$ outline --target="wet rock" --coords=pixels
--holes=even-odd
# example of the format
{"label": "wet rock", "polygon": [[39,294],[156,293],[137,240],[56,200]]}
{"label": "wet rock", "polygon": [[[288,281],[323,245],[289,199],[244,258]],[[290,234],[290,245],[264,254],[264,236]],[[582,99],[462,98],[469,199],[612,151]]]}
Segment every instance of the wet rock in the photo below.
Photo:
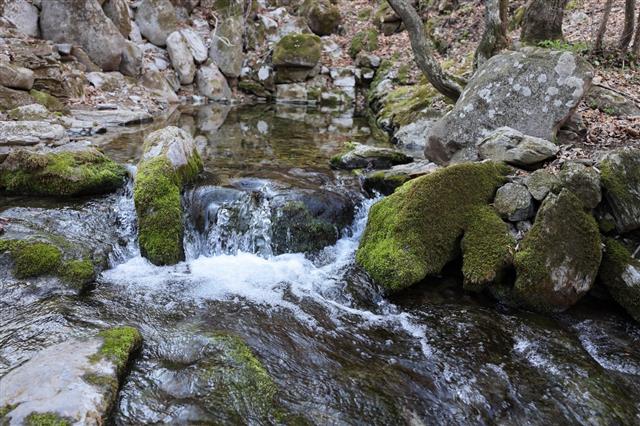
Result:
{"label": "wet rock", "polygon": [[196,68],[189,45],[181,32],[175,31],[166,38],[167,49],[173,68],[177,73],[181,84],[186,85],[193,83],[196,72]]}
{"label": "wet rock", "polygon": [[303,14],[306,16],[309,27],[314,33],[320,36],[325,36],[336,32],[341,24],[341,16],[339,8],[328,0],[306,0],[302,7]]}
{"label": "wet rock", "polygon": [[120,109],[110,110],[71,110],[71,115],[77,120],[92,123],[94,127],[126,126],[127,125],[148,123],[153,120],[152,116],[146,111],[140,111]]}
{"label": "wet rock", "polygon": [[0,6],[0,15],[15,25],[16,28],[23,33],[34,38],[39,37],[40,33],[38,25],[39,13],[37,8],[29,2],[25,0],[12,0],[1,3]]}
{"label": "wet rock", "polygon": [[488,162],[456,165],[444,168],[410,181],[399,188],[391,195],[375,204],[370,210],[368,222],[356,255],[357,262],[371,277],[379,285],[390,291],[401,290],[423,280],[426,276],[439,273],[446,264],[455,259],[460,251],[460,239],[467,231],[472,234],[465,249],[466,255],[465,280],[476,288],[497,275],[510,255],[510,238],[505,225],[489,206],[497,189],[504,181],[503,166]]}
{"label": "wet rock", "polygon": [[611,209],[618,232],[625,233],[640,229],[640,150],[634,149],[621,149],[611,153],[601,162],[600,167],[602,174],[602,181],[607,202]]}
{"label": "wet rock", "polygon": [[40,26],[43,38],[51,40],[56,43],[68,43],[80,45],[95,64],[105,71],[117,71],[120,65],[122,53],[125,43],[125,39],[117,28],[105,14],[96,0],[49,0],[42,3],[40,18]]}
{"label": "wet rock", "polygon": [[589,91],[585,101],[590,107],[595,108],[610,115],[635,117],[636,116],[640,116],[640,107],[635,104],[634,101],[626,97],[619,93],[602,86],[594,85]]}
{"label": "wet rock", "polygon": [[373,147],[361,144],[350,144],[350,149],[347,153],[333,157],[331,160],[331,167],[338,169],[344,169],[349,170],[362,168],[375,169],[388,169],[396,165],[409,163],[414,160],[405,154],[390,148],[381,148]]}
{"label": "wet rock", "polygon": [[22,106],[33,104],[35,101],[33,97],[27,92],[20,90],[16,90],[5,87],[0,84],[0,111],[12,109]]}
{"label": "wet rock", "polygon": [[308,95],[307,89],[305,85],[300,83],[294,83],[290,84],[280,84],[276,85],[276,102],[287,103],[302,104],[307,103],[307,99]]}
{"label": "wet rock", "polygon": [[0,84],[6,87],[15,89],[30,90],[32,89],[34,82],[34,73],[29,69],[12,65],[8,63],[0,62]]}
{"label": "wet rock", "polygon": [[534,48],[525,48],[520,51],[504,53],[493,57],[478,70],[451,112],[438,122],[429,133],[424,156],[438,162],[475,160],[478,156],[477,146],[482,139],[498,128],[508,126],[526,135],[551,141],[555,138],[556,132],[574,111],[591,85],[592,69],[586,61],[573,53]]}
{"label": "wet rock", "polygon": [[173,32],[177,30],[177,20],[175,10],[173,6],[169,0],[143,0],[138,6],[135,18],[135,21],[142,35],[153,44],[160,47],[164,47],[168,36]]}
{"label": "wet rock", "polygon": [[0,121],[0,145],[35,145],[41,143],[49,143],[64,142],[66,132],[62,126],[42,121]]}
{"label": "wet rock", "polygon": [[632,257],[630,252],[619,242],[613,239],[608,239],[605,243],[605,249],[602,262],[598,276],[600,281],[606,286],[612,296],[636,321],[640,322],[640,261]]}
{"label": "wet rock", "polygon": [[518,131],[507,127],[497,129],[480,142],[478,147],[480,159],[490,159],[496,161],[503,161],[518,166],[529,166],[541,163],[555,157],[559,151],[559,147],[549,141],[543,139],[525,135]]}
{"label": "wet rock", "polygon": [[376,191],[384,195],[389,195],[395,191],[395,189],[401,186],[408,181],[435,171],[439,167],[435,164],[426,160],[420,160],[411,163],[394,166],[387,170],[373,172],[366,175],[363,183],[363,187],[368,193],[372,194]]}
{"label": "wet rock", "polygon": [[225,76],[232,78],[236,78],[240,76],[242,65],[244,59],[243,48],[244,18],[240,13],[240,15],[230,16],[223,19],[212,33],[212,39],[209,56]]}
{"label": "wet rock", "polygon": [[126,0],[106,0],[102,6],[104,13],[115,25],[123,36],[128,39],[132,29],[131,24],[132,18],[130,14],[129,5]]}
{"label": "wet rock", "polygon": [[138,236],[141,253],[150,261],[157,265],[175,264],[184,258],[183,240],[184,226],[182,219],[181,192],[183,185],[195,179],[202,169],[203,165],[191,135],[176,127],[170,126],[152,133],[146,137],[143,148],[144,153],[139,163],[134,188],[134,199],[138,220]]}
{"label": "wet rock", "polygon": [[215,101],[228,101],[232,99],[232,94],[226,79],[215,64],[209,64],[201,67],[198,71],[196,81],[199,94]]}
{"label": "wet rock", "polygon": [[547,195],[555,189],[560,187],[561,185],[560,179],[552,172],[546,169],[541,169],[535,171],[524,179],[524,183],[528,190],[535,200],[540,201],[544,200]]}
{"label": "wet rock", "polygon": [[206,47],[203,42],[201,37],[195,31],[190,28],[185,28],[180,30],[180,32],[186,42],[189,49],[196,64],[201,64],[207,61],[208,56],[208,52]]}
{"label": "wet rock", "polygon": [[9,407],[3,417],[9,424],[52,425],[80,424],[95,425],[102,424],[107,418],[116,401],[118,388],[126,366],[135,353],[140,349],[142,340],[140,333],[132,327],[121,327],[106,330],[86,339],[71,339],[40,351],[28,361],[10,372],[0,379],[0,407]]}
{"label": "wet rock", "polygon": [[40,121],[49,118],[50,113],[46,107],[42,105],[38,104],[30,104],[13,109],[7,112],[7,116],[12,120],[19,121]]}
{"label": "wet rock", "polygon": [[517,222],[529,219],[534,216],[534,206],[532,197],[527,188],[523,185],[515,183],[508,183],[498,189],[494,202],[494,207],[501,217],[512,222]]}
{"label": "wet rock", "polygon": [[598,226],[594,218],[585,212],[582,202],[567,189],[563,189],[559,195],[549,194],[539,209],[534,225],[523,240],[515,257],[515,264],[517,276],[515,284],[515,293],[528,307],[544,312],[563,311],[572,306],[591,289],[595,281],[602,255],[600,236]]}
{"label": "wet rock", "polygon": [[568,162],[563,165],[560,174],[562,185],[570,190],[582,201],[586,208],[593,209],[599,204],[602,198],[601,186],[599,173],[593,167],[589,167],[577,162]]}
{"label": "wet rock", "polygon": [[126,170],[121,166],[115,163],[95,148],[68,144],[52,149],[44,149],[37,151],[15,150],[9,153],[0,167],[0,188],[7,192],[28,195],[63,196],[70,196],[100,194],[111,192],[122,186],[126,175]]}

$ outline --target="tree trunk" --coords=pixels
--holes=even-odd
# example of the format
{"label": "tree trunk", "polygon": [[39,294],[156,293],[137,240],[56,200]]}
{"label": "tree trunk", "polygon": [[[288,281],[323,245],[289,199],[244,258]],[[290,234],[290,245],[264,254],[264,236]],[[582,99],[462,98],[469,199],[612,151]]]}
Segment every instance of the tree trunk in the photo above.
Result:
{"label": "tree trunk", "polygon": [[607,3],[605,5],[603,16],[596,36],[593,48],[594,52],[601,52],[602,48],[603,40],[606,30],[609,18],[612,8],[613,4],[613,0],[607,0]]}
{"label": "tree trunk", "polygon": [[507,22],[508,0],[485,0],[485,31],[475,54],[474,63],[475,68],[479,67],[490,58],[500,51],[508,47],[509,43],[507,36]]}
{"label": "tree trunk", "polygon": [[634,40],[632,52],[637,56],[640,56],[640,12],[638,15],[637,22],[637,26],[635,35]]}
{"label": "tree trunk", "polygon": [[530,44],[535,44],[547,40],[563,40],[562,26],[564,15],[564,11],[568,0],[530,0],[529,4],[527,5],[523,21],[523,26],[521,36],[521,41]]}
{"label": "tree trunk", "polygon": [[430,39],[426,36],[423,23],[416,11],[407,0],[387,0],[389,4],[395,12],[402,20],[408,32],[416,62],[431,84],[441,93],[451,99],[456,100],[460,97],[463,88],[449,75],[443,70],[433,55],[434,49]]}
{"label": "tree trunk", "polygon": [[625,23],[623,31],[620,40],[619,44],[619,48],[623,51],[627,50],[632,39],[635,25],[635,12],[636,0],[625,0]]}

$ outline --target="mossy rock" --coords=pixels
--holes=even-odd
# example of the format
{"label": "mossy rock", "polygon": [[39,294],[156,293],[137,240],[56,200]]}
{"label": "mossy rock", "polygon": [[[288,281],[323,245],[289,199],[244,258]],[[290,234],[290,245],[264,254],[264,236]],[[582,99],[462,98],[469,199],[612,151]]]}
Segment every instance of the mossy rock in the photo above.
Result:
{"label": "mossy rock", "polygon": [[598,276],[600,282],[606,286],[612,296],[636,321],[640,322],[640,260],[634,259],[631,254],[623,244],[616,240],[610,238],[605,241],[605,248],[602,262]]}
{"label": "mossy rock", "polygon": [[37,103],[45,107],[50,111],[58,112],[67,113],[69,112],[68,108],[59,100],[56,97],[44,92],[32,89],[29,93]]}
{"label": "mossy rock", "polygon": [[[475,220],[474,215],[478,208],[488,205],[493,199],[496,190],[505,180],[506,168],[499,164],[487,162],[483,163],[469,163],[450,166],[410,181],[397,189],[395,193],[377,203],[371,208],[367,225],[356,256],[357,261],[376,283],[391,291],[397,291],[417,283],[429,275],[438,274],[447,263],[455,259],[460,254],[460,240],[468,230],[472,234],[467,243],[467,250],[469,281],[485,281],[477,277],[490,277],[489,267],[473,259],[475,249],[507,240],[497,237],[495,219]],[[483,233],[476,230],[487,222],[492,226],[486,233],[487,241],[483,240]]]}
{"label": "mossy rock", "polygon": [[194,180],[203,167],[202,161],[197,151],[192,137],[182,130],[175,127],[167,127],[151,134],[145,139],[143,157],[138,166],[134,187],[134,201],[138,218],[138,239],[141,252],[148,260],[157,265],[168,265],[175,264],[184,259],[183,238],[184,230],[181,200],[181,192],[183,185]]}
{"label": "mossy rock", "polygon": [[117,375],[121,377],[125,371],[127,365],[132,355],[140,349],[142,344],[142,337],[140,333],[136,328],[127,326],[108,329],[102,331],[97,335],[103,339],[103,343],[98,353],[91,360],[96,361],[102,359],[106,359],[114,363],[117,371]]}
{"label": "mossy rock", "polygon": [[77,151],[54,150],[50,152],[35,152],[24,150],[18,150],[11,152],[0,166],[0,189],[9,193],[16,194],[48,196],[73,196],[109,193],[124,185],[126,170],[95,149],[87,149]]}
{"label": "mossy rock", "polygon": [[334,244],[339,237],[339,230],[335,225],[317,218],[313,217],[303,202],[292,201],[285,204],[281,210],[275,213],[272,219],[273,225],[273,238],[272,242],[274,253],[279,254],[290,252],[316,252],[327,246]]}
{"label": "mossy rock", "polygon": [[401,86],[389,92],[381,101],[382,106],[378,114],[377,123],[385,122],[394,128],[409,124],[416,121],[424,115],[437,99],[441,99],[441,95],[437,91],[430,83],[422,83],[417,85]]}
{"label": "mossy rock", "polygon": [[63,251],[57,246],[48,242],[20,240],[0,240],[0,254],[8,251],[13,261],[13,272],[16,278],[23,279],[49,275],[57,276],[74,287],[80,290],[95,280],[96,272],[93,263],[89,260],[64,260]]}
{"label": "mossy rock", "polygon": [[378,37],[378,31],[374,28],[371,28],[357,32],[352,39],[348,52],[351,57],[354,58],[362,51],[371,52],[377,50],[379,46]]}
{"label": "mossy rock", "polygon": [[62,417],[55,413],[32,413],[26,417],[24,422],[25,426],[71,426],[72,422]]}
{"label": "mossy rock", "polygon": [[592,216],[584,211],[584,206],[580,199],[565,188],[559,195],[552,194],[548,195],[538,212],[534,225],[522,241],[514,260],[517,276],[515,284],[515,294],[530,308],[544,312],[563,311],[573,305],[590,290],[594,283],[602,256],[601,242],[598,224]]}
{"label": "mossy rock", "polygon": [[349,142],[347,146],[348,151],[342,154],[336,155],[330,159],[330,164],[332,168],[350,170],[363,168],[378,169],[388,169],[396,165],[411,163],[413,158],[399,151],[389,148],[372,147],[367,145],[354,143]]}
{"label": "mossy rock", "polygon": [[640,229],[640,150],[627,148],[615,151],[609,154],[600,164],[601,178],[605,192],[605,196],[615,221],[618,232],[625,233]]}
{"label": "mossy rock", "polygon": [[329,35],[337,31],[341,22],[341,16],[339,8],[328,0],[305,0],[302,7],[302,13],[306,16],[308,25],[312,32],[320,36],[324,36]]}
{"label": "mossy rock", "polygon": [[311,34],[290,34],[283,37],[275,46],[272,60],[273,64],[276,68],[293,67],[308,68],[312,68],[316,66],[320,59],[322,51],[321,39],[317,35]]}

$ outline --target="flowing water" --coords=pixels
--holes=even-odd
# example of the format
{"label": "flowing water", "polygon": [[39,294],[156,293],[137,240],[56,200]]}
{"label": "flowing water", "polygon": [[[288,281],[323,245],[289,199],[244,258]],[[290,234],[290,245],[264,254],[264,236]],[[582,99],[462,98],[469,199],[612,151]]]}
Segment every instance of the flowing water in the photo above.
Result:
{"label": "flowing water", "polygon": [[[184,191],[186,260],[175,266],[155,267],[141,257],[135,240],[136,224],[130,185],[109,196],[60,202],[19,198],[1,198],[0,215],[20,225],[15,232],[57,234],[91,249],[91,255],[107,263],[94,289],[79,295],[47,277],[26,283],[9,277],[0,281],[0,376],[21,363],[40,349],[73,336],[87,335],[102,327],[127,324],[140,328],[145,346],[122,387],[113,418],[116,424],[382,424],[640,424],[640,327],[606,302],[592,297],[566,314],[549,317],[507,309],[485,296],[465,294],[456,275],[430,280],[397,296],[387,297],[354,265],[354,256],[372,200],[364,197],[356,175],[329,170],[328,159],[342,150],[345,140],[373,143],[366,122],[345,112],[334,113],[269,106],[238,107],[208,106],[185,109],[168,118],[168,123],[181,126],[197,136],[206,166],[201,181]],[[313,254],[290,252],[277,243],[276,224],[284,201],[306,197],[323,204],[347,198],[355,207],[349,225],[340,228],[338,241]],[[242,337],[272,377],[277,389],[273,400],[257,393],[264,389],[249,380],[249,386],[232,386],[210,372],[220,365],[218,348],[210,338],[220,332]],[[121,162],[135,164],[140,154],[142,137],[155,127],[128,129],[115,138],[99,140],[106,152]],[[277,415],[264,402],[277,406]]]}

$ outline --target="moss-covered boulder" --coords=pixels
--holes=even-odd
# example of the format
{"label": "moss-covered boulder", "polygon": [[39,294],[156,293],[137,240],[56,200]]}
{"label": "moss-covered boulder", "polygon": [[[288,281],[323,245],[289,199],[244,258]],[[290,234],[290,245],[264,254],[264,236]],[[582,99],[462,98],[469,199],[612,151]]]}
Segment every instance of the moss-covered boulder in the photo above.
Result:
{"label": "moss-covered boulder", "polygon": [[613,297],[636,321],[640,322],[640,260],[634,259],[625,246],[618,241],[613,239],[607,239],[605,242],[605,248],[602,262],[598,276],[600,282],[606,286]]}
{"label": "moss-covered boulder", "polygon": [[378,41],[378,31],[374,28],[370,28],[357,32],[352,39],[348,52],[351,57],[354,58],[361,52],[372,52],[378,49],[379,46]]}
{"label": "moss-covered boulder", "polygon": [[567,188],[579,198],[588,209],[593,209],[601,202],[602,198],[600,175],[593,167],[589,167],[583,164],[575,162],[568,162],[563,165],[560,174],[560,178],[563,186]]}
{"label": "moss-covered boulder", "polygon": [[528,307],[544,312],[563,311],[575,304],[594,284],[602,256],[601,242],[598,225],[593,217],[585,212],[583,202],[565,188],[559,195],[552,194],[548,195],[538,212],[534,225],[521,243],[514,262],[516,268],[517,278],[515,284],[515,293]]}
{"label": "moss-covered boulder", "polygon": [[408,181],[435,171],[439,167],[435,164],[426,160],[419,160],[410,163],[394,166],[386,170],[373,171],[365,175],[363,183],[363,189],[372,196],[377,192],[384,195],[389,195],[395,191],[395,189],[401,186]]}
{"label": "moss-covered boulder", "polygon": [[0,407],[6,407],[1,424],[10,424],[41,425],[102,424],[106,421],[117,399],[117,392],[126,371],[126,367],[141,346],[142,338],[138,330],[131,327],[119,327],[105,330],[95,335],[84,338],[75,338],[49,347],[39,352],[28,361],[11,371],[0,379]]}
{"label": "moss-covered boulder", "polygon": [[322,51],[321,38],[312,34],[290,34],[281,38],[276,45],[274,49],[272,63],[277,68],[297,67],[304,68],[312,68],[316,66],[320,59]]}
{"label": "moss-covered boulder", "polygon": [[134,188],[134,199],[138,220],[138,236],[141,253],[154,264],[159,265],[175,264],[184,258],[183,241],[184,230],[182,214],[181,195],[182,186],[194,180],[203,167],[202,161],[190,134],[179,128],[170,126],[152,133],[145,139],[142,158],[138,165]]}
{"label": "moss-covered boulder", "polygon": [[[11,257],[13,275],[19,279],[25,279],[43,276],[57,276],[73,288],[81,290],[94,281],[96,276],[96,267],[90,259],[73,259],[57,245],[43,240],[26,240],[0,239],[0,256],[7,254]],[[62,240],[60,245],[68,247],[70,243]]]}
{"label": "moss-covered boulder", "polygon": [[[505,167],[494,162],[460,164],[444,168],[406,183],[390,196],[378,202],[371,208],[367,225],[356,256],[358,264],[362,266],[376,283],[391,291],[397,291],[410,286],[433,274],[438,274],[447,263],[455,259],[460,254],[460,240],[468,231],[469,235],[465,250],[467,278],[470,283],[481,283],[492,278],[494,272],[490,272],[494,265],[502,264],[500,253],[507,254],[508,248],[502,247],[507,239],[500,231],[494,212],[487,210],[480,210],[492,201],[497,189],[504,181]],[[503,248],[495,248],[488,260],[491,265],[480,265],[481,256],[476,258],[475,248],[484,249],[495,244]],[[485,226],[489,226],[489,230],[481,231]]]}
{"label": "moss-covered boulder", "polygon": [[0,191],[15,194],[50,196],[72,196],[109,193],[124,185],[126,170],[111,160],[102,153],[94,148],[83,147],[79,149],[72,149],[65,147],[61,147],[50,150],[41,151],[15,150],[8,155],[0,166]]}
{"label": "moss-covered boulder", "polygon": [[602,184],[605,190],[605,196],[614,218],[618,232],[624,233],[640,229],[640,150],[627,148],[612,152],[600,164]]}
{"label": "moss-covered boulder", "polygon": [[407,155],[394,149],[388,148],[375,147],[356,143],[351,143],[347,144],[348,150],[346,153],[334,156],[330,161],[331,168],[350,170],[363,168],[376,169],[388,169],[396,165],[411,163],[413,159]]}
{"label": "moss-covered boulder", "polygon": [[306,16],[309,27],[313,32],[319,36],[324,36],[329,35],[337,31],[341,22],[341,16],[339,8],[328,0],[305,0],[302,7],[302,13]]}

